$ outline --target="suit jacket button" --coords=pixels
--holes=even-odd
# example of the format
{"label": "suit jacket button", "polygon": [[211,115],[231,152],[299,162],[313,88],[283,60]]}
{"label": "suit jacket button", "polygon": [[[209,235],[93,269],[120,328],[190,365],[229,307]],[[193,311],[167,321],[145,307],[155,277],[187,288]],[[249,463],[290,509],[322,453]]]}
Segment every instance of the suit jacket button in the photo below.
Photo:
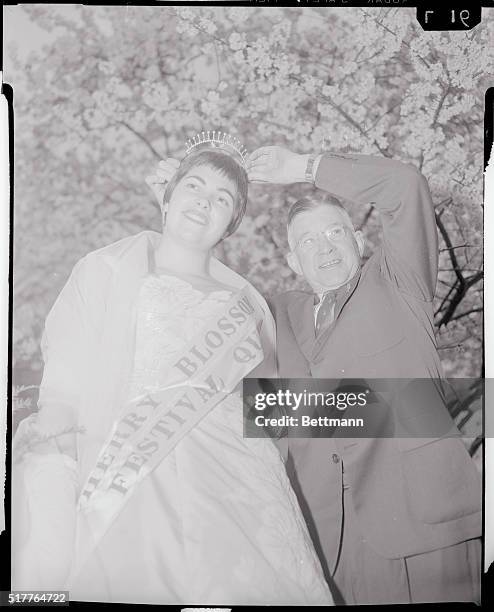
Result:
{"label": "suit jacket button", "polygon": [[334,453],[332,455],[332,461],[336,464],[340,462],[340,458],[338,454]]}

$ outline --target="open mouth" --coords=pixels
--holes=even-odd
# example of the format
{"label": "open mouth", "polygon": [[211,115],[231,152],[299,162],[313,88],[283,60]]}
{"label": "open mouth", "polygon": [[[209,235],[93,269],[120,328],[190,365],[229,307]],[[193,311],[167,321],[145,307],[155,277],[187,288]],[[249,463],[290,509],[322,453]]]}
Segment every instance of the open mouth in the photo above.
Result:
{"label": "open mouth", "polygon": [[335,266],[340,264],[343,261],[340,259],[332,259],[332,260],[325,262],[321,263],[319,266],[320,269],[326,269],[331,268]]}
{"label": "open mouth", "polygon": [[183,213],[186,218],[195,223],[203,226],[207,225],[209,219],[207,214],[197,210],[190,210]]}

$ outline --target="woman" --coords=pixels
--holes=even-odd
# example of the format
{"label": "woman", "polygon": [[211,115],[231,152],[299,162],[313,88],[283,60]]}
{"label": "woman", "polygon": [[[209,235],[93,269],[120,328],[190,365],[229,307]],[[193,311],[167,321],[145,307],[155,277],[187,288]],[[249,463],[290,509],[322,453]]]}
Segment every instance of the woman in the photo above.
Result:
{"label": "woman", "polygon": [[[162,235],[147,231],[89,254],[78,263],[47,319],[43,344],[45,367],[40,394],[40,412],[17,434],[16,449],[27,439],[31,446],[19,465],[18,485],[23,484],[28,497],[30,529],[24,528],[14,544],[17,588],[59,588],[63,582],[74,600],[176,604],[222,604],[321,605],[333,603],[277,448],[267,439],[244,439],[239,384],[263,360],[263,375],[267,375],[273,344],[273,323],[265,302],[252,286],[212,256],[213,246],[237,228],[246,208],[247,184],[242,152],[233,138],[201,135],[194,144],[165,191]],[[51,538],[50,524],[58,535]]]}

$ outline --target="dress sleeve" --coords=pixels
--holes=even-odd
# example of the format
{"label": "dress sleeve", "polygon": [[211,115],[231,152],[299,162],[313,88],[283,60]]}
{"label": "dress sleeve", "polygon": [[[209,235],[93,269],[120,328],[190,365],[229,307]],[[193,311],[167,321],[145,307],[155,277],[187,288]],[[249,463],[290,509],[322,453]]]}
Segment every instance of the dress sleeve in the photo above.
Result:
{"label": "dress sleeve", "polygon": [[87,344],[85,336],[86,318],[84,311],[83,264],[79,261],[74,268],[66,284],[63,288],[47,317],[41,343],[44,367],[38,403],[40,423],[48,428],[75,427],[77,423],[78,408],[81,397],[81,390],[78,382],[82,376],[87,355]]}
{"label": "dress sleeve", "polygon": [[433,204],[426,179],[413,165],[383,158],[364,155],[328,155],[324,154],[317,169],[315,183],[317,187],[335,195],[360,204],[373,204],[379,212],[383,228],[383,238],[380,267],[382,274],[400,290],[424,301],[432,301],[434,294],[437,277],[438,255],[438,241]]}
{"label": "dress sleeve", "polygon": [[62,590],[69,574],[74,548],[76,517],[76,502],[79,489],[76,446],[76,433],[78,422],[78,414],[91,356],[91,348],[95,350],[95,338],[102,320],[101,311],[103,267],[94,279],[86,261],[81,259],[76,265],[47,318],[42,341],[43,358],[45,363],[38,404],[38,412],[21,421],[13,439],[13,466],[12,473],[13,505],[12,580],[18,590]]}
{"label": "dress sleeve", "polygon": [[[38,411],[26,431],[49,440],[48,452],[59,450],[75,458],[75,432],[78,427],[78,415],[85,386],[88,382],[88,372],[92,354],[97,346],[95,342],[102,324],[102,311],[104,304],[101,279],[92,277],[94,267],[84,258],[77,263],[47,317],[41,343],[44,367],[38,402]],[[100,265],[100,270],[95,272],[101,277],[104,269]],[[20,425],[19,434],[22,430]]]}

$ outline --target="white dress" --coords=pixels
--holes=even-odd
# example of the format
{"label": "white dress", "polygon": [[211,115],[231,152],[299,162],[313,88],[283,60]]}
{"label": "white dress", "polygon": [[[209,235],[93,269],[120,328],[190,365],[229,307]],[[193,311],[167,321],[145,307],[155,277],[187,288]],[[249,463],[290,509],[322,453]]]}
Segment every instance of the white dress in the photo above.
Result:
{"label": "white dress", "polygon": [[[247,439],[243,437],[242,404],[239,394],[232,394],[208,413],[138,486],[69,588],[72,600],[207,605],[329,605],[333,602],[295,496],[290,486],[279,451],[270,439]],[[138,299],[134,373],[128,389],[131,398],[166,384],[167,371],[159,367],[191,340],[203,321],[232,296],[226,291],[204,294],[182,280],[168,276],[149,275],[144,281]]]}

